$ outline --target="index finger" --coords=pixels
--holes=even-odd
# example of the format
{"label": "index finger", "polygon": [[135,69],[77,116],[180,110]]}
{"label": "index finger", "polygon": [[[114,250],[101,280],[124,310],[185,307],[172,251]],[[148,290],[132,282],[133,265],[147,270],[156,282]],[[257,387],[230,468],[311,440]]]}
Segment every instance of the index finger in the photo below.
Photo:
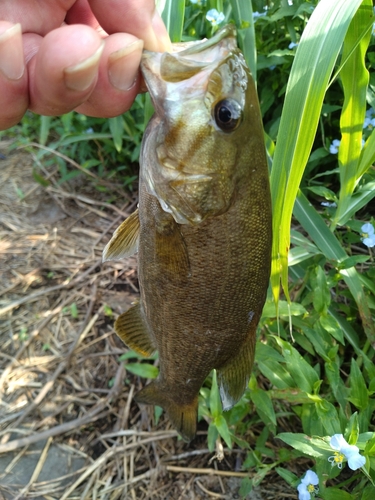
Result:
{"label": "index finger", "polygon": [[167,51],[171,51],[171,43],[166,29],[155,7],[155,0],[109,0],[105,2],[101,0],[89,0],[92,11],[103,29],[108,33],[125,32],[131,34],[144,41],[144,48],[148,50],[162,52]]}

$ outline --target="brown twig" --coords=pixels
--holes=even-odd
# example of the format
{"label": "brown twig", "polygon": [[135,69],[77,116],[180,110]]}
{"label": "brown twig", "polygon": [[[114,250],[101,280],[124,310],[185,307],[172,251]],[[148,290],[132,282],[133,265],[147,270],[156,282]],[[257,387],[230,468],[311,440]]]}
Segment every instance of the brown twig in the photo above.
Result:
{"label": "brown twig", "polygon": [[19,493],[13,500],[20,500],[25,497],[33,483],[37,480],[46,460],[50,446],[52,442],[52,436],[47,441],[39,458],[38,462],[28,483]]}
{"label": "brown twig", "polygon": [[215,475],[229,477],[239,477],[243,478],[245,477],[249,477],[249,473],[236,472],[228,471],[223,471],[210,468],[193,468],[187,467],[171,466],[167,465],[166,470],[170,472],[180,472],[192,474],[198,474]]}
{"label": "brown twig", "polygon": [[39,334],[50,322],[65,306],[71,302],[72,298],[71,296],[66,299],[57,307],[51,312],[51,314],[41,321],[37,328],[34,329],[27,340],[22,345],[4,371],[0,378],[0,395],[3,391],[2,387],[10,372],[14,366],[31,343]]}
{"label": "brown twig", "polygon": [[36,300],[42,296],[57,291],[65,289],[70,289],[77,286],[78,284],[98,266],[102,264],[102,259],[98,259],[95,263],[86,270],[76,278],[71,281],[66,281],[65,283],[40,290],[30,295],[23,297],[12,302],[6,306],[0,309],[0,316],[23,304],[28,302],[32,302]]}
{"label": "brown twig", "polygon": [[79,164],[67,156],[53,149],[34,142],[29,143],[18,147],[17,149],[23,149],[31,146],[37,148],[44,150],[61,158],[65,161],[73,166],[78,170],[79,170],[86,175],[94,179],[101,184],[105,185],[110,187],[116,191],[122,196],[127,197],[131,202],[130,196],[122,190],[117,189],[115,185],[101,178],[89,170],[84,168]]}
{"label": "brown twig", "polygon": [[100,401],[90,410],[83,416],[79,418],[39,433],[33,434],[24,438],[16,439],[4,444],[0,445],[0,454],[15,450],[21,447],[26,446],[44,439],[62,434],[78,428],[88,423],[99,413],[103,410],[110,400],[118,397],[122,389],[122,381],[125,372],[122,364],[120,364],[117,371],[114,384],[106,399]]}
{"label": "brown twig", "polygon": [[[152,442],[155,440],[168,438],[172,436],[176,436],[177,434],[175,431],[169,432],[168,431],[161,434],[162,435],[154,436],[158,433],[147,433],[150,437],[140,441],[122,446],[118,446],[107,450],[82,474],[72,486],[68,489],[60,500],[66,500],[71,493],[88,477],[92,474],[102,465],[110,458],[120,453],[122,453],[132,448],[140,446],[144,444]],[[136,477],[130,480],[130,484],[139,480]],[[151,474],[151,470],[146,473]],[[149,478],[149,475],[145,476]]]}
{"label": "brown twig", "polygon": [[[36,397],[17,420],[13,425],[14,428],[18,427],[31,412],[38,406],[39,406],[51,389],[59,376],[68,366],[75,349],[91,329],[97,320],[101,312],[102,307],[89,322],[89,319],[92,313],[96,298],[97,288],[95,284],[92,290],[90,303],[87,310],[85,318],[73,344],[72,344],[66,357],[59,365],[53,374]],[[5,435],[1,442],[3,443],[7,442],[12,429],[9,429],[9,434]]]}
{"label": "brown twig", "polygon": [[125,218],[127,217],[127,214],[122,211],[116,206],[112,204],[105,202],[92,200],[92,199],[85,196],[66,192],[60,189],[56,189],[51,187],[45,189],[50,192],[58,194],[60,196],[67,198],[75,199],[87,204],[92,205],[96,205],[105,207],[117,213]]}
{"label": "brown twig", "polygon": [[201,483],[197,480],[196,479],[196,483],[198,486],[203,492],[211,497],[224,499],[227,498],[226,495],[219,494],[211,491],[205,488],[202,483]]}

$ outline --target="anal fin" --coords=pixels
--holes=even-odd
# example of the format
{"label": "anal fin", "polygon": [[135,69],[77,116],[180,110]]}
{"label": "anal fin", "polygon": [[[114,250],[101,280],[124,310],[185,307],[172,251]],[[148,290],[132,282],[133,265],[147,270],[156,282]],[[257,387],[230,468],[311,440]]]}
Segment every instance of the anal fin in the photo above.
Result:
{"label": "anal fin", "polygon": [[137,352],[144,356],[150,356],[156,349],[151,338],[146,324],[143,317],[140,303],[138,303],[119,316],[115,322],[114,326],[116,333],[127,346]]}
{"label": "anal fin", "polygon": [[138,246],[140,226],[139,219],[139,213],[137,209],[117,228],[108,244],[106,246],[103,251],[103,262],[113,260],[125,258],[130,256],[137,252]]}
{"label": "anal fin", "polygon": [[140,404],[150,404],[160,406],[165,410],[172,424],[186,442],[190,442],[195,437],[197,424],[198,400],[197,395],[192,402],[184,404],[178,403],[169,393],[167,389],[163,390],[158,380],[154,380],[135,395],[135,401]]}
{"label": "anal fin", "polygon": [[217,371],[217,376],[220,394],[223,410],[226,411],[232,408],[239,400],[242,396],[247,386],[250,377],[254,359],[255,349],[255,333],[247,338],[238,354]]}

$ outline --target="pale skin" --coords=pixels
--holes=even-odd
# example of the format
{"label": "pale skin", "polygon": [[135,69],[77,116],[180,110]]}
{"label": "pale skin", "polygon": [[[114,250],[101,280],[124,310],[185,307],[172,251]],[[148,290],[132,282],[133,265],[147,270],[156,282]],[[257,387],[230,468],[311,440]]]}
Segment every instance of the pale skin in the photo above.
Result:
{"label": "pale skin", "polygon": [[171,47],[169,38],[163,23],[155,9],[155,0],[0,0],[0,131],[16,124],[28,109],[43,115],[59,115],[75,110],[90,116],[109,117],[118,115],[128,110],[142,86],[139,65],[143,48],[154,51],[169,51]]}

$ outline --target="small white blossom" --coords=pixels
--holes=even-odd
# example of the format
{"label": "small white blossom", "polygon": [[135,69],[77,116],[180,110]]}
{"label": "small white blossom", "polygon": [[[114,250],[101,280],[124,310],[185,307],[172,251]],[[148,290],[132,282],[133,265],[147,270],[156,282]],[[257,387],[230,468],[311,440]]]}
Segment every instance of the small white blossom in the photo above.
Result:
{"label": "small white blossom", "polygon": [[329,148],[329,152],[332,154],[334,154],[338,153],[338,149],[341,141],[337,139],[334,139],[331,144]]}
{"label": "small white blossom", "polygon": [[323,201],[325,202],[321,202],[321,205],[325,207],[335,208],[337,207],[337,203],[335,202]]}
{"label": "small white blossom", "polygon": [[317,493],[318,489],[316,487],[319,483],[319,479],[316,473],[312,470],[308,470],[303,478],[297,488],[299,495],[299,500],[311,500],[311,495]]}
{"label": "small white blossom", "polygon": [[368,128],[370,129],[375,128],[375,112],[373,108],[369,108],[366,112],[364,121],[363,128]]}
{"label": "small white blossom", "polygon": [[362,240],[363,244],[370,248],[375,246],[375,230],[372,224],[370,223],[365,223],[361,228],[363,238]]}
{"label": "small white blossom", "polygon": [[365,465],[366,461],[365,457],[359,454],[359,448],[354,445],[350,445],[344,438],[342,434],[336,434],[330,438],[330,446],[335,450],[334,455],[328,458],[328,460],[331,464],[333,466],[337,465],[340,470],[345,458],[348,462],[349,469],[356,470],[360,468]]}
{"label": "small white blossom", "polygon": [[225,16],[223,12],[220,12],[220,13],[215,9],[211,9],[207,12],[206,17],[206,19],[213,25],[211,26],[216,26],[223,22],[225,18]]}
{"label": "small white blossom", "polygon": [[266,16],[267,14],[266,12],[260,13],[258,11],[254,11],[256,12],[253,12],[253,20],[255,23],[258,18]]}

